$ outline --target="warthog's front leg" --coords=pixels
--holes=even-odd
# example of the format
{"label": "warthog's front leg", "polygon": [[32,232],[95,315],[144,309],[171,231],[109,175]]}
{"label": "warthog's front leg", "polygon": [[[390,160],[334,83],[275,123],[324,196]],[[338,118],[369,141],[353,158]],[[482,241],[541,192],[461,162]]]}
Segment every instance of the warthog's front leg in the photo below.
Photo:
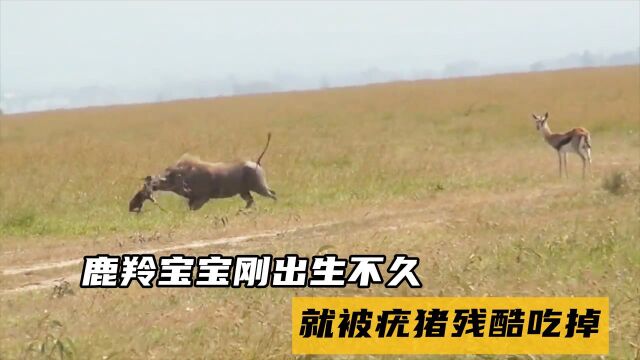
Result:
{"label": "warthog's front leg", "polygon": [[199,209],[210,199],[207,197],[199,197],[197,198],[189,198],[189,208],[194,211]]}

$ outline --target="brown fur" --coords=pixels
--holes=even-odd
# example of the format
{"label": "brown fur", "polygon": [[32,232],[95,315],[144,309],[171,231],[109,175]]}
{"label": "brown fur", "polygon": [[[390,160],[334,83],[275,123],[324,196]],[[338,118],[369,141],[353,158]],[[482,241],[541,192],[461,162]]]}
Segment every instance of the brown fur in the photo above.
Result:
{"label": "brown fur", "polygon": [[134,196],[129,203],[129,212],[135,212],[139,213],[141,210],[145,201],[149,200],[155,203],[156,201],[153,196],[153,192],[150,186],[151,177],[145,178],[145,182],[142,187]]}
{"label": "brown fur", "polygon": [[140,212],[142,208],[143,204],[147,199],[145,195],[144,190],[139,190],[130,201],[129,204],[129,211],[132,212]]}

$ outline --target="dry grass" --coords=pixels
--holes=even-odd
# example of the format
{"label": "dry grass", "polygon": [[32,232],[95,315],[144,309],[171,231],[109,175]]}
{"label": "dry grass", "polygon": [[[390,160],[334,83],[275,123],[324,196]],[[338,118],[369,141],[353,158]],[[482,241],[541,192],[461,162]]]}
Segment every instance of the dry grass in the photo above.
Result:
{"label": "dry grass", "polygon": [[[44,113],[0,118],[0,256],[3,266],[23,266],[42,261],[63,260],[104,251],[115,253],[142,246],[154,246],[338,220],[345,222],[319,230],[189,251],[193,256],[210,252],[283,254],[292,252],[310,256],[329,244],[337,254],[404,252],[421,257],[420,275],[425,288],[317,290],[246,290],[176,289],[78,290],[75,283],[52,290],[2,296],[0,332],[0,358],[16,358],[45,343],[76,358],[290,358],[290,298],[295,295],[355,295],[422,296],[545,295],[610,296],[612,318],[611,353],[614,358],[634,358],[640,339],[640,262],[638,180],[640,173],[640,71],[638,66],[478,78],[402,83],[314,92],[268,95]],[[183,201],[172,196],[159,197],[167,214],[149,206],[139,217],[127,213],[127,203],[144,175],[156,172],[188,151],[210,160],[257,157],[268,130],[275,135],[264,161],[270,183],[282,200],[257,199],[258,210],[248,215],[235,215],[244,202],[234,199],[211,202],[198,212],[189,213]],[[569,157],[570,180],[557,179],[556,156],[535,131],[529,113],[550,111],[550,125],[556,132],[583,125],[592,131],[594,178],[581,182],[578,157]],[[78,266],[0,277],[0,286],[5,289],[48,278],[80,273]],[[624,173],[625,184],[615,185],[617,172]]]}

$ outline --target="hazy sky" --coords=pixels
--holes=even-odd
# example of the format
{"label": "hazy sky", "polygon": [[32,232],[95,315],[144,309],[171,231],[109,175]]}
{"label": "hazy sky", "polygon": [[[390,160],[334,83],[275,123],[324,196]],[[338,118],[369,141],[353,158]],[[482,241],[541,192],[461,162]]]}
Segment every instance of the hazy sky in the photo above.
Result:
{"label": "hazy sky", "polygon": [[611,52],[631,50],[640,46],[640,1],[532,1],[465,2],[461,1],[366,2],[290,1],[281,2],[155,1],[136,2],[132,1],[0,1],[0,90],[49,88],[58,86],[111,85],[125,86],[142,85],[177,79],[218,78],[233,74],[242,79],[270,79],[276,71],[318,76],[361,71],[374,66],[390,71],[441,70],[447,63],[465,60],[474,60],[487,65],[525,65],[541,59],[557,57],[585,50]]}

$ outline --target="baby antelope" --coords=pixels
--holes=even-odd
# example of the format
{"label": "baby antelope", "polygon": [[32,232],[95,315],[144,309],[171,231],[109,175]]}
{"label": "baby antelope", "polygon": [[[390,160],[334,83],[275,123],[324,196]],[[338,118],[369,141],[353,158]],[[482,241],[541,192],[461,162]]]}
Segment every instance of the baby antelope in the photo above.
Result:
{"label": "baby antelope", "polygon": [[583,178],[584,180],[588,161],[589,166],[589,171],[591,174],[591,140],[589,131],[581,127],[576,128],[564,133],[553,133],[548,124],[548,112],[541,116],[532,114],[537,129],[542,135],[546,142],[550,145],[557,151],[559,163],[559,174],[562,178],[563,161],[566,176],[568,179],[567,164],[567,153],[572,152],[576,153],[581,157],[583,164]]}
{"label": "baby antelope", "polygon": [[130,201],[129,206],[129,211],[138,213],[141,211],[144,201],[149,200],[155,204],[163,211],[165,211],[159,204],[155,198],[153,192],[153,188],[152,183],[153,179],[151,176],[147,176],[144,180],[144,184],[141,188]]}

